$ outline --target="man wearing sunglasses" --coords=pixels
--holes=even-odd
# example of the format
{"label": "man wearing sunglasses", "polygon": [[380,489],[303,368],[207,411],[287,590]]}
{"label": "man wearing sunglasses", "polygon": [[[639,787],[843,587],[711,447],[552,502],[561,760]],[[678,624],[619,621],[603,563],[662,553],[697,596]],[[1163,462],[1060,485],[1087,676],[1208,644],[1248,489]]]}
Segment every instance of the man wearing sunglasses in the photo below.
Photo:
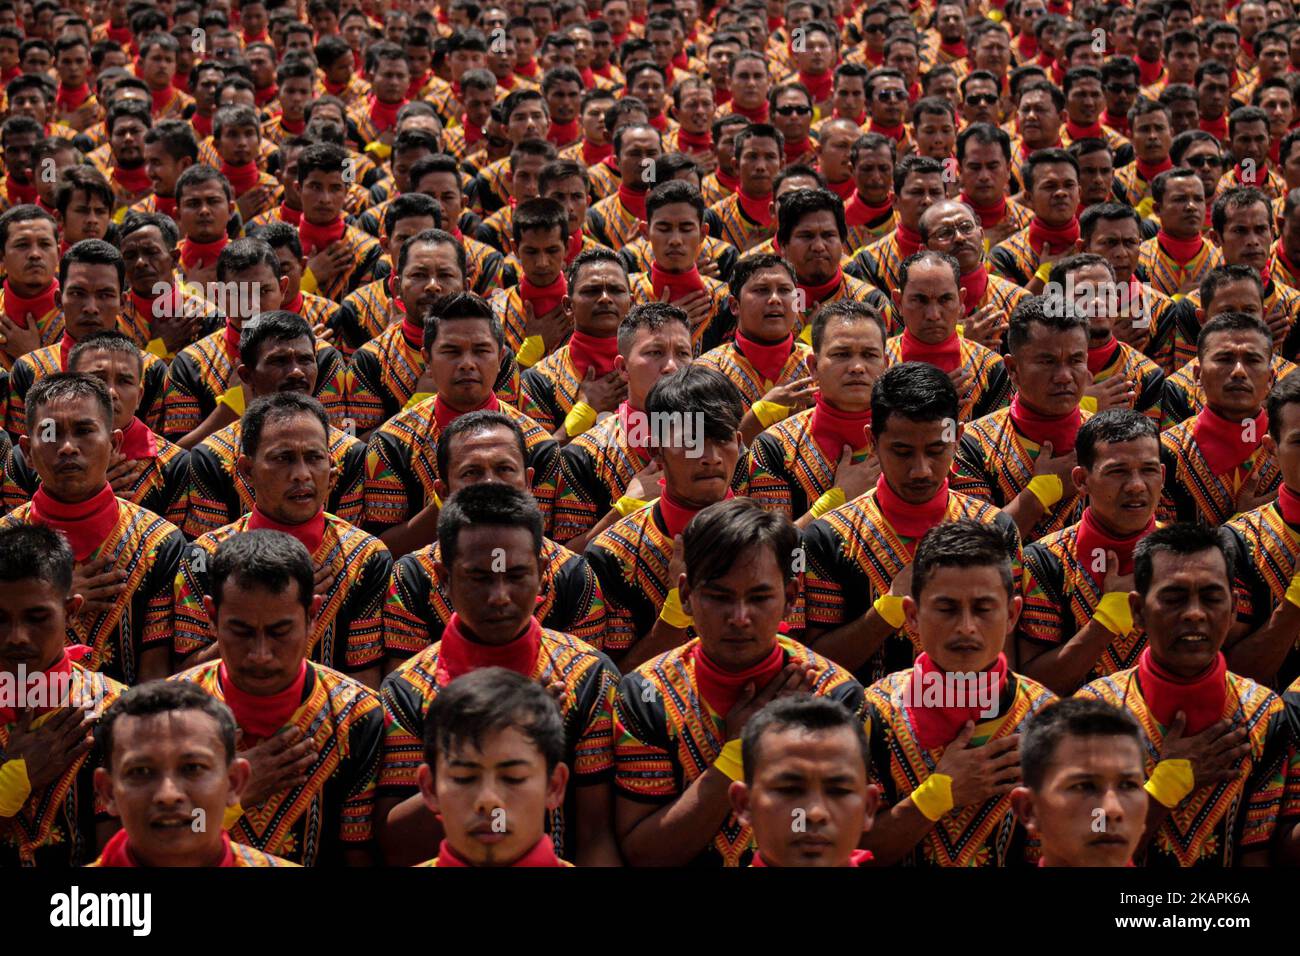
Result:
{"label": "man wearing sunglasses", "polygon": [[967,126],[979,123],[986,123],[996,126],[1000,126],[1001,116],[1000,97],[998,91],[998,81],[992,73],[982,70],[977,70],[967,75],[963,80],[961,86],[962,97],[961,116]]}
{"label": "man wearing sunglasses", "polygon": [[908,102],[907,86],[904,74],[896,69],[886,68],[874,72],[869,78],[869,88],[868,111],[870,115],[867,131],[880,133],[894,140],[901,155],[907,155],[912,144],[904,121]]}
{"label": "man wearing sunglasses", "polygon": [[815,145],[809,134],[814,110],[813,96],[807,87],[798,82],[787,82],[774,87],[769,94],[771,122],[784,136],[784,165],[813,162]]}
{"label": "man wearing sunglasses", "polygon": [[1107,60],[1100,69],[1106,106],[1100,121],[1107,127],[1132,140],[1129,114],[1137,100],[1140,78],[1139,68],[1133,60],[1125,56],[1116,56]]}

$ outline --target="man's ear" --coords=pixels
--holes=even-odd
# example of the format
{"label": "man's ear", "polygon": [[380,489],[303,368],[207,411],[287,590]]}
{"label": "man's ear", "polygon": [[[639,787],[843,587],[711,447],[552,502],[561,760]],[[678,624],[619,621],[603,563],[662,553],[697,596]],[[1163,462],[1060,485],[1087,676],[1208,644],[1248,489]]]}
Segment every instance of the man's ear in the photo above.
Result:
{"label": "man's ear", "polygon": [[240,454],[236,463],[236,468],[239,474],[245,478],[251,480],[252,464],[251,458],[244,454]]}
{"label": "man's ear", "polygon": [[436,816],[440,816],[440,809],[436,791],[433,769],[426,763],[421,763],[417,770],[417,783],[422,801],[429,810]]}
{"label": "man's ear", "polygon": [[743,780],[735,780],[729,786],[727,795],[732,808],[742,826],[749,827],[752,821],[749,812],[750,798],[751,794],[749,786],[745,784]]}
{"label": "man's ear", "polygon": [[116,817],[120,816],[114,801],[111,775],[108,770],[101,766],[96,768],[93,773],[92,780],[93,789],[101,804],[105,806],[110,815]]}
{"label": "man's ear", "polygon": [[1081,496],[1087,498],[1087,480],[1089,473],[1087,469],[1080,466],[1076,466],[1071,470],[1070,477],[1075,488]]}
{"label": "man's ear", "polygon": [[280,291],[282,298],[286,295],[289,282],[288,276],[282,276],[279,280]]}
{"label": "man's ear", "polygon": [[251,777],[251,765],[247,759],[238,757],[231,762],[228,771],[228,781],[230,792],[226,800],[227,808],[237,805]]}
{"label": "man's ear", "polygon": [[1037,825],[1033,794],[1026,786],[1018,786],[1011,791],[1010,796],[1012,807],[1017,817],[1031,837],[1037,837]]}
{"label": "man's ear", "polygon": [[569,769],[565,763],[559,762],[551,772],[547,785],[546,804],[547,810],[555,810],[563,803],[565,795],[567,783],[569,779]]}
{"label": "man's ear", "polygon": [[649,233],[649,226],[646,221],[638,219],[638,232],[640,236],[648,241]]}
{"label": "man's ear", "polygon": [[247,366],[241,360],[236,367],[236,374],[242,384],[247,386],[251,384],[251,373]]}
{"label": "man's ear", "polygon": [[873,826],[880,803],[881,791],[879,785],[869,783],[864,803],[864,810],[863,833],[869,832]]}

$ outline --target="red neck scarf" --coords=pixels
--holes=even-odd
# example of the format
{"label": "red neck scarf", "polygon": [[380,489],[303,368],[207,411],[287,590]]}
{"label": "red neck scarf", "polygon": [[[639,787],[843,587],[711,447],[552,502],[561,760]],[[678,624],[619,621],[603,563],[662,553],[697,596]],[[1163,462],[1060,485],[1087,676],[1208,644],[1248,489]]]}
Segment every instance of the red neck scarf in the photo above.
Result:
{"label": "red neck scarf", "polygon": [[177,202],[175,196],[163,196],[155,193],[154,198],[157,211],[165,214],[174,219],[176,218],[177,206]]}
{"label": "red neck scarf", "polygon": [[[847,866],[857,868],[875,859],[871,850],[852,850]],[[760,852],[756,852],[751,861],[751,867],[772,868],[772,865],[767,863],[763,858]]]}
{"label": "red neck scarf", "polygon": [[732,111],[744,117],[752,123],[767,123],[769,120],[769,105],[766,100],[757,108],[750,108],[744,107],[733,99],[732,104]]}
{"label": "red neck scarf", "polygon": [[158,455],[157,437],[150,428],[137,418],[133,416],[124,431],[121,452],[126,459],[131,461],[156,459]]}
{"label": "red neck scarf", "polygon": [[955,59],[965,58],[968,54],[966,40],[962,39],[955,42],[945,40],[940,42],[940,49],[949,56]]}
{"label": "red neck scarf", "polygon": [[819,393],[810,419],[810,431],[818,446],[829,462],[838,462],[844,446],[849,446],[855,453],[867,445],[866,430],[871,424],[871,407],[859,412],[849,412],[833,407]]}
{"label": "red neck scarf", "polygon": [[1128,137],[1130,127],[1127,115],[1116,116],[1106,109],[1103,114],[1103,123],[1111,129]]}
{"label": "red neck scarf", "polygon": [[307,673],[307,662],[302,660],[296,677],[283,691],[269,695],[257,695],[248,693],[238,688],[231,679],[224,663],[220,664],[218,678],[225,701],[235,716],[237,725],[243,732],[245,743],[268,739],[284,727],[301,704]]}
{"label": "red neck scarf", "polygon": [[1180,265],[1185,265],[1193,260],[1196,256],[1200,254],[1205,243],[1203,236],[1197,235],[1189,239],[1179,239],[1167,233],[1163,229],[1158,230],[1157,239],[1159,247],[1168,256]]}
{"label": "red neck scarf", "polygon": [[1140,84],[1145,87],[1157,82],[1164,71],[1163,57],[1159,58],[1155,61],[1148,61],[1135,53],[1134,59],[1139,68],[1140,74]]}
{"label": "red neck scarf", "polygon": [[531,59],[522,65],[515,64],[513,72],[518,75],[526,77],[531,79],[537,76],[539,72],[539,67],[536,59]]}
{"label": "red neck scarf", "polygon": [[[129,838],[125,829],[119,829],[104,847],[98,862],[101,867],[112,868],[131,868],[139,866],[129,844]],[[223,831],[221,835],[223,848],[222,860],[217,866],[224,868],[237,866],[231,845],[229,834]]]}
{"label": "red neck scarf", "polygon": [[344,217],[340,215],[335,221],[327,225],[318,225],[310,222],[303,216],[299,224],[299,236],[305,257],[309,257],[317,251],[324,249],[343,238],[346,228]]}
{"label": "red neck scarf", "polygon": [[842,266],[837,265],[835,273],[829,281],[819,284],[808,284],[800,282],[796,283],[798,288],[804,292],[806,306],[805,312],[812,312],[820,305],[830,300],[838,289],[843,280]]}
{"label": "red neck scarf", "polygon": [[134,46],[134,40],[132,32],[127,24],[115,25],[110,22],[106,31],[106,36],[123,47]]}
{"label": "red neck scarf", "polygon": [[169,83],[169,85],[160,90],[151,89],[152,105],[152,110],[155,116],[166,109],[176,94],[175,87]]}
{"label": "red neck scarf", "polygon": [[263,529],[283,532],[297,538],[307,549],[309,554],[313,554],[321,547],[326,527],[325,513],[323,508],[311,519],[302,524],[290,525],[282,523],[268,516],[255,504],[250,514],[247,530],[259,530]]}
{"label": "red neck scarf", "polygon": [[426,70],[421,74],[413,78],[408,85],[407,100],[412,100],[417,98],[420,92],[428,82],[432,74],[432,70]]}
{"label": "red neck scarf", "polygon": [[919,251],[923,243],[920,234],[900,220],[895,231],[896,241],[902,258],[905,258]]}
{"label": "red neck scarf", "polygon": [[960,196],[960,201],[970,207],[979,218],[983,227],[987,229],[997,225],[1005,218],[1007,210],[1007,197],[1002,197],[994,206],[978,206],[968,195],[963,192]]}
{"label": "red neck scarf", "polygon": [[1085,510],[1077,532],[1075,553],[1078,560],[1090,569],[1094,566],[1098,555],[1104,556],[1106,552],[1115,552],[1120,563],[1119,573],[1124,575],[1131,574],[1134,566],[1133,551],[1138,542],[1155,529],[1155,520],[1153,516],[1147,526],[1138,533],[1127,538],[1116,538],[1100,527],[1089,505]]}
{"label": "red neck scarf", "polygon": [[849,119],[860,126],[864,125],[867,121],[867,113],[864,107],[856,116],[846,116],[837,109],[833,111],[834,117],[838,119]]}
{"label": "red neck scarf", "polygon": [[903,140],[905,133],[905,125],[901,123],[894,126],[885,126],[872,119],[869,125],[869,131],[873,133],[878,133],[888,137],[899,143]]}
{"label": "red neck scarf", "polygon": [[1022,60],[1026,61],[1032,57],[1036,57],[1038,53],[1037,35],[1027,32],[1023,32],[1017,39],[1016,44]]}
{"label": "red neck scarf", "polygon": [[125,168],[117,165],[113,169],[112,177],[125,189],[133,194],[145,193],[151,190],[152,183],[147,174],[145,166],[142,164],[133,168]]}
{"label": "red neck scarf", "polygon": [[1087,138],[1093,138],[1105,140],[1105,131],[1099,119],[1092,124],[1085,126],[1077,123],[1067,117],[1066,124],[1066,129],[1072,141]]}
{"label": "red neck scarf", "polygon": [[643,462],[648,462],[650,455],[648,422],[643,411],[632,408],[629,401],[625,400],[620,405],[618,409],[619,423],[627,446],[636,453]]}
{"label": "red neck scarf", "polygon": [[[71,676],[73,661],[81,662],[92,650],[86,645],[71,645],[63,648],[60,658],[48,668],[38,673],[66,678]],[[16,723],[19,717],[17,709],[9,707],[0,707],[0,726]],[[62,704],[56,701],[49,701],[47,706],[31,708],[37,718],[56,709]],[[29,682],[36,672],[28,669],[27,675]],[[60,686],[52,681],[49,686],[54,687]]]}
{"label": "red neck scarf", "polygon": [[1095,347],[1089,346],[1087,359],[1089,371],[1095,375],[1107,367],[1111,362],[1119,350],[1120,341],[1111,336],[1105,344]]}
{"label": "red neck scarf", "polygon": [[526,275],[520,276],[519,287],[520,294],[525,303],[531,303],[535,314],[539,316],[558,308],[561,304],[563,297],[567,295],[567,284],[564,274],[560,273],[555,280],[548,285],[539,287],[533,284]]}
{"label": "red neck scarf", "polygon": [[1279,495],[1277,501],[1278,509],[1286,522],[1295,526],[1300,526],[1300,496],[1284,484],[1279,487]]}
{"label": "red neck scarf", "polygon": [[466,632],[459,614],[454,612],[443,630],[435,675],[439,685],[444,687],[461,675],[480,668],[497,666],[502,667],[527,677],[531,676],[540,651],[542,628],[535,617],[530,617],[528,624],[520,635],[503,645],[488,645],[473,639]]}
{"label": "red neck scarf", "polygon": [[912,504],[905,501],[892,490],[882,473],[875,487],[877,505],[886,519],[899,535],[909,538],[919,538],[930,528],[942,522],[949,503],[949,485],[946,478],[938,492],[928,501],[922,504]]}
{"label": "red neck scarf", "polygon": [[465,412],[455,409],[445,402],[439,395],[434,398],[434,406],[435,420],[440,430],[448,427],[455,419],[469,411],[486,410],[496,411],[499,407],[499,401],[494,391],[489,393],[487,399],[480,405]]}
{"label": "red neck scarf", "polygon": [[856,195],[856,184],[854,179],[851,177],[839,183],[831,182],[828,181],[827,186],[829,190],[839,196],[843,202],[848,203],[852,196]]}
{"label": "red neck scarf", "polygon": [[1199,129],[1213,135],[1222,142],[1227,142],[1229,127],[1227,114],[1225,113],[1214,119],[1208,119],[1201,117],[1199,121]]}
{"label": "red neck scarf", "polygon": [[794,338],[792,333],[778,343],[770,344],[757,342],[746,335],[743,331],[737,330],[735,337],[735,347],[741,354],[766,381],[778,382],[782,371],[793,351]]}
{"label": "red neck scarf", "polygon": [[[673,497],[666,487],[665,479],[659,479],[660,498],[656,504],[670,539],[682,533],[693,518],[701,509],[684,504]],[[726,493],[723,500],[731,500],[734,496],[734,492],[729,488]]]}
{"label": "red neck scarf", "polygon": [[211,242],[198,242],[188,238],[181,240],[181,264],[183,269],[187,271],[197,268],[203,268],[213,265],[230,240],[226,235],[222,235],[218,240]]}
{"label": "red neck scarf", "polygon": [[119,504],[110,485],[106,481],[103,488],[95,495],[85,501],[71,504],[59,501],[47,493],[43,486],[37,489],[31,500],[30,519],[32,523],[45,526],[62,533],[68,540],[77,562],[84,562],[103,544],[116,526],[119,515]]}
{"label": "red neck scarf", "polygon": [[1173,167],[1172,159],[1166,156],[1164,160],[1158,163],[1149,163],[1139,158],[1136,161],[1136,167],[1138,174],[1142,180],[1149,183],[1159,174]]}
{"label": "red neck scarf", "polygon": [[237,363],[239,358],[240,341],[242,333],[242,326],[236,326],[233,320],[228,318],[223,329],[223,344],[228,357],[232,362]]}
{"label": "red neck scarf", "polygon": [[[196,111],[190,118],[189,121],[202,140],[213,135],[213,121],[214,117],[211,114],[206,116]],[[285,129],[293,133],[286,124]],[[302,127],[305,128],[305,120]]]}
{"label": "red neck scarf", "polygon": [[636,190],[624,183],[619,183],[618,194],[620,203],[640,221],[646,221],[646,200],[648,193],[642,190]]}
{"label": "red neck scarf", "polygon": [[406,104],[406,100],[396,103],[387,103],[380,101],[376,95],[372,93],[368,97],[368,104],[369,116],[379,132],[381,133],[393,128],[396,124],[398,111]]}
{"label": "red neck scarf", "polygon": [[950,373],[961,365],[960,337],[956,332],[940,343],[934,344],[926,343],[915,336],[905,327],[901,337],[900,348],[902,360],[923,362],[933,365],[945,373]]}
{"label": "red neck scarf", "polygon": [[677,301],[695,292],[704,290],[705,286],[696,267],[684,272],[674,272],[662,269],[652,261],[650,271],[653,293],[657,302],[661,298],[665,288],[670,290],[669,302]]}
{"label": "red neck scarf", "polygon": [[784,142],[783,146],[786,165],[794,164],[802,157],[812,152],[812,144],[809,136],[797,140],[791,139]]}
{"label": "red neck scarf", "polygon": [[[548,836],[543,836],[539,842],[523,856],[509,866],[515,868],[564,867],[563,863],[555,854],[552,839]],[[437,860],[439,868],[454,867],[468,867],[473,866],[455,852],[445,838],[440,844]]]}
{"label": "red neck scarf", "polygon": [[239,165],[232,165],[223,161],[220,171],[229,183],[236,197],[242,196],[254,188],[260,180],[260,170],[255,162]]}
{"label": "red neck scarf", "polygon": [[1052,444],[1054,456],[1069,454],[1074,448],[1077,432],[1081,422],[1081,411],[1076,407],[1068,414],[1054,417],[1043,415],[1028,408],[1021,400],[1021,396],[1017,394],[1012,399],[1010,405],[1010,418],[1017,432],[1041,447],[1046,441]]}
{"label": "red neck scarf", "polygon": [[1234,168],[1234,176],[1235,180],[1238,185],[1253,185],[1258,182],[1262,183],[1266,183],[1268,179],[1268,169],[1266,163],[1260,165],[1260,167],[1250,172],[1249,178],[1241,163],[1238,163]]}
{"label": "red neck scarf", "polygon": [[585,165],[593,166],[612,157],[613,153],[612,143],[594,144],[584,138],[581,146],[582,160]]}
{"label": "red neck scarf", "polygon": [[576,141],[579,137],[579,123],[576,118],[566,123],[550,122],[546,139],[558,148],[566,146]]}
{"label": "red neck scarf", "polygon": [[55,310],[55,296],[59,288],[57,280],[52,280],[49,287],[37,296],[28,298],[20,295],[13,289],[8,278],[3,282],[4,304],[5,316],[22,328],[28,328],[27,316],[30,315],[34,321],[38,321]]}
{"label": "red neck scarf", "polygon": [[304,294],[300,288],[295,297],[290,301],[282,304],[282,309],[302,315],[303,311]]}
{"label": "red neck scarf", "polygon": [[971,315],[979,308],[987,289],[989,279],[986,267],[982,264],[970,273],[961,274],[960,284],[965,293],[965,315]]}
{"label": "red neck scarf", "polygon": [[594,368],[597,377],[605,376],[614,370],[614,360],[618,354],[617,336],[596,337],[575,328],[571,335],[568,345],[569,355],[580,377],[585,378],[588,368]]}
{"label": "red neck scarf", "polygon": [[327,93],[337,97],[341,96],[350,84],[351,80],[340,83],[332,81],[327,79],[323,81],[323,85]]}
{"label": "red neck scarf", "polygon": [[739,177],[728,174],[719,166],[715,173],[716,178],[719,184],[729,193],[736,193],[739,188]]}
{"label": "red neck scarf", "polygon": [[704,652],[701,643],[697,641],[692,649],[692,658],[695,665],[697,687],[701,697],[710,709],[719,716],[725,716],[735,705],[745,688],[751,683],[756,690],[761,690],[779,674],[785,663],[785,649],[778,641],[774,641],[772,649],[767,656],[758,663],[742,671],[734,672],[724,670],[716,665]]}
{"label": "red neck scarf", "polygon": [[1138,681],[1149,710],[1162,727],[1169,727],[1180,710],[1186,715],[1185,736],[1193,736],[1207,729],[1221,717],[1226,700],[1227,690],[1225,656],[1219,652],[1214,663],[1201,675],[1189,680],[1174,675],[1156,662],[1148,645],[1139,658]]}
{"label": "red neck scarf", "polygon": [[700,134],[693,133],[681,127],[678,133],[678,146],[683,151],[691,153],[712,153],[714,149],[713,139],[710,131]]}
{"label": "red neck scarf", "polygon": [[269,38],[266,30],[265,29],[255,36],[251,35],[244,31],[243,40],[245,46],[253,43],[268,42]]}
{"label": "red neck scarf", "polygon": [[1215,412],[1207,405],[1198,413],[1193,428],[1194,439],[1211,470],[1216,476],[1227,475],[1248,460],[1255,451],[1267,430],[1268,422],[1266,410],[1261,410],[1254,418],[1254,428],[1255,440],[1251,442],[1244,441],[1245,430],[1241,422],[1227,419]]}
{"label": "red neck scarf", "polygon": [[[567,246],[565,264],[569,266],[584,247],[584,238],[583,231],[580,229],[570,235]],[[458,235],[459,231],[458,229],[454,234],[459,241],[463,240],[462,236]]]}
{"label": "red neck scarf", "polygon": [[255,103],[259,108],[265,106],[275,99],[278,94],[278,84],[272,83],[269,87],[259,88],[255,88]]}
{"label": "red neck scarf", "polygon": [[155,307],[158,301],[165,296],[170,296],[173,303],[179,304],[181,300],[179,288],[172,285],[167,291],[157,295],[152,294],[145,296],[140,295],[128,288],[128,295],[137,315],[148,318],[155,318]]}
{"label": "red neck scarf", "polygon": [[886,202],[880,205],[869,205],[857,189],[856,184],[852,194],[846,201],[845,210],[846,223],[850,226],[864,226],[882,219],[893,211],[893,199],[892,195],[887,198]]}
{"label": "red neck scarf", "polygon": [[1029,225],[1029,241],[1031,248],[1038,252],[1046,246],[1049,253],[1055,253],[1071,248],[1080,239],[1080,229],[1077,216],[1071,219],[1069,223],[1063,226],[1052,226],[1042,221],[1038,216],[1034,216]]}
{"label": "red neck scarf", "polygon": [[649,117],[649,125],[661,133],[666,133],[668,128],[668,117],[662,111],[659,114]]}
{"label": "red neck scarf", "polygon": [[60,83],[56,96],[56,108],[61,111],[76,111],[90,96],[90,84],[84,81],[79,87],[69,88]]}
{"label": "red neck scarf", "polygon": [[815,103],[822,103],[831,99],[834,79],[833,71],[828,70],[820,74],[812,74],[799,70],[798,75],[799,82],[809,89]]}
{"label": "red neck scarf", "polygon": [[280,217],[282,221],[294,226],[300,226],[302,222],[303,211],[301,209],[295,210],[289,207],[286,202],[282,202],[280,208]]}
{"label": "red neck scarf", "polygon": [[[904,694],[905,708],[911,719],[919,743],[928,750],[945,747],[954,741],[968,720],[977,723],[987,719],[978,703],[965,707],[913,706],[911,698],[916,691],[910,688]],[[932,660],[928,654],[923,652],[917,659],[914,665],[912,679],[913,685],[930,683],[936,679],[927,675],[940,675],[944,673]],[[999,654],[995,663],[983,672],[996,677],[998,697],[1004,692],[1008,678],[1008,664],[1004,654]]]}

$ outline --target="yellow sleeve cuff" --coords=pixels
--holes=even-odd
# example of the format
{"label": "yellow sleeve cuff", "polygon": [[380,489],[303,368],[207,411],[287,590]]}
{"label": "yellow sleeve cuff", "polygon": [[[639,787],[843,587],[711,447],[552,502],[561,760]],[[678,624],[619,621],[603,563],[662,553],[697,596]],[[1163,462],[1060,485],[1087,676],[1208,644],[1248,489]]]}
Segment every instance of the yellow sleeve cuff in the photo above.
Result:
{"label": "yellow sleeve cuff", "polygon": [[755,416],[766,429],[788,417],[793,411],[792,407],[764,400],[759,400],[753,404],[752,409]]}
{"label": "yellow sleeve cuff", "polygon": [[954,807],[952,792],[952,778],[946,774],[933,773],[909,796],[914,806],[929,820],[937,821]]}
{"label": "yellow sleeve cuff", "polygon": [[905,622],[905,614],[903,610],[903,598],[893,594],[883,594],[874,602],[873,607],[882,618],[895,629],[901,628]]}
{"label": "yellow sleeve cuff", "polygon": [[672,587],[667,594],[659,615],[659,619],[676,629],[683,630],[693,625],[693,617],[684,611],[681,601],[678,588]]}
{"label": "yellow sleeve cuff", "polygon": [[437,393],[429,392],[415,392],[404,406],[404,410],[409,409],[434,396]]}
{"label": "yellow sleeve cuff", "polygon": [[803,343],[811,346],[812,342],[811,327],[811,322],[807,322],[798,335],[798,340]]}
{"label": "yellow sleeve cuff", "polygon": [[226,405],[229,408],[237,415],[242,417],[246,406],[244,391],[242,385],[238,385],[229,389],[217,399],[218,403]]}
{"label": "yellow sleeve cuff", "polygon": [[1093,615],[1095,620],[1117,636],[1125,636],[1133,631],[1133,621],[1127,593],[1111,592],[1103,594]]}
{"label": "yellow sleeve cuff", "polygon": [[846,498],[842,489],[838,487],[833,487],[818,498],[810,510],[815,519],[820,518],[827,513],[846,504]]}
{"label": "yellow sleeve cuff", "polygon": [[1285,593],[1285,600],[1300,608],[1300,574],[1296,574],[1291,580]]}
{"label": "yellow sleeve cuff", "polygon": [[318,281],[309,267],[304,269],[302,277],[300,281],[300,290],[305,293],[310,294],[315,294],[318,290]]}
{"label": "yellow sleeve cuff", "polygon": [[364,149],[365,153],[372,155],[380,160],[387,160],[391,155],[392,151],[392,147],[377,140],[367,144]]}
{"label": "yellow sleeve cuff", "polygon": [[244,809],[238,801],[233,806],[226,808],[223,816],[222,829],[228,831],[232,827],[241,819],[244,814]]}
{"label": "yellow sleeve cuff", "polygon": [[1146,791],[1163,806],[1172,809],[1179,805],[1194,789],[1194,774],[1189,759],[1165,759],[1157,764],[1145,786]]}
{"label": "yellow sleeve cuff", "polygon": [[173,358],[175,353],[168,353],[164,342],[162,338],[156,338],[149,341],[146,347],[146,351],[165,361]]}
{"label": "yellow sleeve cuff", "polygon": [[1063,480],[1057,475],[1043,475],[1032,478],[1026,487],[1040,502],[1044,508],[1050,508],[1060,501],[1064,493]]}
{"label": "yellow sleeve cuff", "polygon": [[625,517],[638,511],[648,506],[650,502],[628,496],[622,496],[614,503],[612,507],[620,516]]}
{"label": "yellow sleeve cuff", "polygon": [[1035,273],[1035,277],[1045,283],[1049,278],[1052,266],[1052,262],[1043,262],[1038,268]]}
{"label": "yellow sleeve cuff", "polygon": [[712,765],[733,781],[743,780],[742,741],[738,738],[726,743]]}
{"label": "yellow sleeve cuff", "polygon": [[544,339],[539,335],[532,335],[525,338],[516,355],[516,359],[519,365],[524,368],[532,367],[545,356],[545,346]]}
{"label": "yellow sleeve cuff", "polygon": [[19,757],[7,761],[0,765],[0,818],[11,818],[17,815],[31,794],[31,787],[24,758]]}
{"label": "yellow sleeve cuff", "polygon": [[566,434],[571,437],[576,437],[590,428],[595,424],[597,417],[597,411],[584,401],[578,401],[569,412],[563,423]]}
{"label": "yellow sleeve cuff", "polygon": [[1098,409],[1098,402],[1096,397],[1085,395],[1081,400],[1079,404],[1080,409],[1094,415]]}

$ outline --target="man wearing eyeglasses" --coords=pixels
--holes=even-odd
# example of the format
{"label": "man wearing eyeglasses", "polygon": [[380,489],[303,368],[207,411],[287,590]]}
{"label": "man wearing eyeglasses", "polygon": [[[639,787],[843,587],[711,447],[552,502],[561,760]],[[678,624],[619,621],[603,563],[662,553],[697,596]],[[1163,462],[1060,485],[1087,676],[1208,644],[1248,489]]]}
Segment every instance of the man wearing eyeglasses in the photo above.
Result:
{"label": "man wearing eyeglasses", "polygon": [[1136,63],[1127,56],[1116,56],[1107,60],[1100,69],[1106,106],[1101,119],[1103,125],[1132,140],[1132,136],[1129,113],[1137,101],[1140,73]]}
{"label": "man wearing eyeglasses", "polygon": [[[1191,168],[1202,182],[1205,196],[1212,197],[1215,192],[1225,164],[1222,146],[1214,136],[1199,129],[1190,129],[1176,134],[1171,145],[1170,156],[1173,165]],[[1208,232],[1210,228],[1210,203],[1206,202],[1203,230]],[[1175,119],[1175,131],[1179,127]]]}
{"label": "man wearing eyeglasses", "polygon": [[887,24],[891,13],[885,6],[873,6],[864,13],[862,19],[862,30],[865,40],[859,56],[870,67],[879,67],[884,65],[884,47]]}

